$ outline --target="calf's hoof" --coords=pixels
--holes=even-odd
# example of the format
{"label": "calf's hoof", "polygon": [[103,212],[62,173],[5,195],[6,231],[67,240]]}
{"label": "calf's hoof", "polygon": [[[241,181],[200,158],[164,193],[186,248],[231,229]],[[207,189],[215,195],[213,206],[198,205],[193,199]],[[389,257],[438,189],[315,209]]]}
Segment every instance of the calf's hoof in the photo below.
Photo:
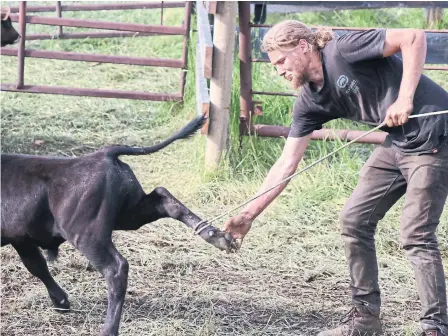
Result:
{"label": "calf's hoof", "polygon": [[224,232],[213,226],[207,226],[206,228],[202,229],[199,235],[206,241],[218,249],[223,250],[229,252],[237,252],[237,245],[235,239],[228,233]]}
{"label": "calf's hoof", "polygon": [[64,292],[64,295],[52,296],[50,297],[52,301],[54,306],[58,312],[62,313],[67,312],[70,310],[70,303],[66,294]]}

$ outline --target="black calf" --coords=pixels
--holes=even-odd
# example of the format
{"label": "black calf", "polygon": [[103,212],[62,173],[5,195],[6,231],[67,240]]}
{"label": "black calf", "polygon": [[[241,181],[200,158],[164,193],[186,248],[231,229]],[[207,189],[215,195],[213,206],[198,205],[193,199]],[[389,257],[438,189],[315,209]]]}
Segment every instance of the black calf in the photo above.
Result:
{"label": "black calf", "polygon": [[[127,286],[128,264],[116,249],[111,239],[112,230],[135,230],[148,223],[167,217],[179,220],[192,229],[202,220],[187,208],[163,187],[158,188],[146,195],[129,166],[118,159],[118,155],[144,155],[158,151],[178,139],[186,138],[198,130],[205,120],[201,117],[194,120],[175,135],[157,145],[143,148],[134,148],[123,146],[111,146],[87,155],[75,158],[48,157],[21,155],[1,154],[1,245],[10,244],[16,249],[27,269],[44,283],[55,306],[59,308],[69,309],[69,302],[66,293],[59,287],[50,274],[45,260],[40,252],[39,247],[50,251],[51,256],[55,257],[59,245],[67,241],[77,248],[106,279],[108,286],[108,306],[106,322],[101,331],[102,336],[118,335],[119,324]],[[210,225],[199,233],[202,238],[221,250],[231,250],[233,246],[231,237]]]}

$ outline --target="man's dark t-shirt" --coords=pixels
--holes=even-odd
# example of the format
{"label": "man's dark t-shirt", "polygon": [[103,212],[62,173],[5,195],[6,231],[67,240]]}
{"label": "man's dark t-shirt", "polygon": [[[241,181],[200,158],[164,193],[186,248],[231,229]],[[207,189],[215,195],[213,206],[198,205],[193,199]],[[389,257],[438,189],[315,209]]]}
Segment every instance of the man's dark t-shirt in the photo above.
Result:
{"label": "man's dark t-shirt", "polygon": [[[397,56],[383,57],[383,50],[386,32],[383,28],[346,34],[330,41],[322,51],[322,58],[324,77],[324,87],[318,92],[313,91],[308,85],[303,86],[299,93],[293,109],[293,120],[289,136],[294,137],[306,136],[316,130],[321,129],[323,124],[333,119],[344,118],[376,126],[385,120],[387,109],[397,100],[403,72],[403,63]],[[411,119],[402,126],[389,128],[387,126],[381,129],[388,132],[394,148],[403,154],[413,154],[430,153],[442,146],[448,139],[448,114]],[[422,75],[415,93],[413,104],[414,108],[412,114],[418,114],[448,109],[448,92],[424,75]]]}

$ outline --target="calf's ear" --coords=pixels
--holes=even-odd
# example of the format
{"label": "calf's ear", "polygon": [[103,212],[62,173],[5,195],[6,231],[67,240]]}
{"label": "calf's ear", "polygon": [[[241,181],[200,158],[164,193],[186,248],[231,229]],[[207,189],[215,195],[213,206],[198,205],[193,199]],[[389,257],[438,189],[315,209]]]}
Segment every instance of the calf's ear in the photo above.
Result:
{"label": "calf's ear", "polygon": [[2,20],[7,20],[9,18],[10,12],[10,7],[1,7],[1,20],[4,21]]}

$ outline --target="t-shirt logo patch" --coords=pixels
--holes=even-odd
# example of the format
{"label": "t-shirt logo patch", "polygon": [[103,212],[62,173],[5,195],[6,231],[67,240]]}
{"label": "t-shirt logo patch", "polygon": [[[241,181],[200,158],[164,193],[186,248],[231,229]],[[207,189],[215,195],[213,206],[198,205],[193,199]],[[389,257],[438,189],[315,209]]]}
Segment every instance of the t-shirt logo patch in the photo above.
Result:
{"label": "t-shirt logo patch", "polygon": [[342,75],[338,78],[337,83],[338,87],[343,88],[345,88],[347,85],[348,81],[349,81],[347,76],[343,75]]}

